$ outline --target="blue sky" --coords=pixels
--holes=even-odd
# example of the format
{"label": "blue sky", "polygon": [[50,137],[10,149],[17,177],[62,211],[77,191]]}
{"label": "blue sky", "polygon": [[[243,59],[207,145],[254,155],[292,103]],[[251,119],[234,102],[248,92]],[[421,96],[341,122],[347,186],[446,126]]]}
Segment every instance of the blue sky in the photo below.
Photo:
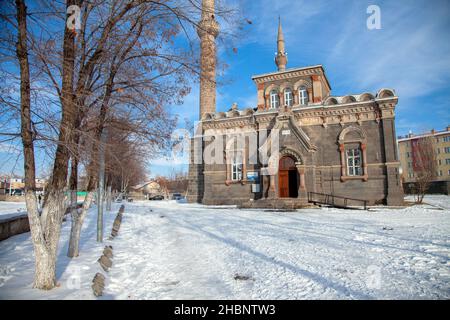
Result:
{"label": "blue sky", "polygon": [[[217,111],[227,111],[235,101],[240,108],[256,107],[256,88],[251,79],[252,75],[275,71],[274,56],[276,49],[276,34],[279,14],[281,17],[289,60],[288,68],[322,64],[331,83],[333,95],[355,94],[365,92],[375,93],[383,87],[394,88],[400,100],[396,110],[396,127],[398,135],[404,135],[409,131],[418,132],[433,129],[443,129],[450,124],[450,0],[413,1],[409,0],[383,1],[345,0],[322,1],[318,0],[246,0],[236,1],[226,0],[241,10],[243,16],[252,21],[239,35],[239,39],[231,44],[219,43],[219,61],[229,65],[219,80],[222,84],[218,88]],[[198,84],[194,83],[191,94],[187,96],[183,105],[171,107],[172,112],[178,114],[180,119],[188,118],[192,121],[198,120]],[[369,5],[378,5],[381,10],[381,30],[368,30],[365,23],[369,15],[366,11]],[[152,175],[167,174],[175,169],[187,168],[161,159],[148,167]],[[5,154],[0,148],[0,161]],[[237,53],[233,52],[232,47],[237,48]]]}
{"label": "blue sky", "polygon": [[[252,75],[275,71],[274,54],[276,50],[277,16],[281,16],[289,61],[288,68],[322,64],[332,86],[332,95],[355,94],[365,92],[375,93],[383,87],[394,88],[399,98],[396,114],[396,125],[397,135],[404,135],[410,131],[417,132],[433,129],[443,129],[450,124],[450,1],[439,0],[423,1],[398,0],[394,1],[335,0],[331,1],[282,0],[260,0],[256,1],[240,1],[239,5],[245,17],[253,22],[246,27],[240,41],[236,44],[237,54],[228,48],[219,48],[219,59],[229,66],[220,80],[224,83],[218,88],[217,111],[227,111],[235,101],[240,108],[256,107],[256,87],[251,79]],[[194,87],[183,106],[177,106],[172,109],[183,118],[198,119],[198,88]],[[368,16],[367,7],[374,4],[379,6],[381,11],[381,30],[368,30],[366,23]],[[151,165],[152,174],[165,173],[175,170],[173,165]]]}

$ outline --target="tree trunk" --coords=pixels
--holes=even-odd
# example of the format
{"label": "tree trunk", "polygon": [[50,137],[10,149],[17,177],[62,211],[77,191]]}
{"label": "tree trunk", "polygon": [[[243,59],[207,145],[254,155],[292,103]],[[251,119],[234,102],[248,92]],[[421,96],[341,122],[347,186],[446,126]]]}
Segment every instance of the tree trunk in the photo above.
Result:
{"label": "tree trunk", "polygon": [[20,67],[20,86],[21,120],[21,131],[24,159],[25,191],[25,197],[32,241],[35,254],[35,276],[33,286],[39,289],[52,289],[55,285],[55,269],[56,255],[52,255],[43,232],[43,228],[40,221],[37,200],[35,190],[35,160],[31,113],[30,90],[30,76],[27,43],[27,26],[26,22],[27,10],[24,0],[16,0],[18,31],[18,39],[16,51]]}
{"label": "tree trunk", "polygon": [[78,175],[78,161],[76,157],[72,157],[71,166],[71,171],[69,183],[70,187],[70,197],[71,223],[71,230],[68,251],[68,257],[74,257],[78,256],[78,244],[79,236],[81,229],[78,222],[79,218],[77,206],[77,197]]}
{"label": "tree trunk", "polygon": [[[76,113],[72,95],[74,56],[74,34],[65,27],[63,63],[62,110],[62,118],[60,126],[60,132],[53,170],[52,179],[47,189],[41,216],[39,216],[35,187],[35,162],[30,99],[30,76],[27,43],[27,26],[26,22],[27,10],[24,0],[16,0],[18,31],[17,55],[20,67],[21,121],[21,132],[24,157],[25,191],[25,196],[32,240],[35,254],[35,276],[33,285],[35,288],[48,290],[53,288],[56,284],[56,256],[60,233],[62,220],[65,210],[64,194],[63,190],[66,182],[69,154],[67,146],[71,141],[71,133],[73,125],[73,118]],[[72,1],[68,0],[67,6],[73,5]]]}
{"label": "tree trunk", "polygon": [[71,257],[79,257],[79,245],[82,226],[88,210],[90,208],[95,192],[91,190],[86,194],[80,214],[77,209],[76,215],[72,215],[72,223],[69,243],[68,256]]}

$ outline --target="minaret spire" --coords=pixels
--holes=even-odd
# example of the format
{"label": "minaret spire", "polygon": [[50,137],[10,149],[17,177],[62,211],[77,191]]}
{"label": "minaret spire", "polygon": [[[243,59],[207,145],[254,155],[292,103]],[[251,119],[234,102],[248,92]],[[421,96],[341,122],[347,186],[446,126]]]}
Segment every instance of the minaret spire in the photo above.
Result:
{"label": "minaret spire", "polygon": [[288,60],[287,59],[287,55],[285,51],[285,43],[281,22],[281,18],[279,17],[278,33],[277,42],[277,54],[275,60],[275,62],[278,68],[278,71],[285,71]]}
{"label": "minaret spire", "polygon": [[198,25],[197,32],[201,40],[200,75],[200,120],[205,113],[216,113],[216,47],[215,40],[219,33],[219,26],[215,18],[215,0],[202,0],[202,9],[201,20]]}

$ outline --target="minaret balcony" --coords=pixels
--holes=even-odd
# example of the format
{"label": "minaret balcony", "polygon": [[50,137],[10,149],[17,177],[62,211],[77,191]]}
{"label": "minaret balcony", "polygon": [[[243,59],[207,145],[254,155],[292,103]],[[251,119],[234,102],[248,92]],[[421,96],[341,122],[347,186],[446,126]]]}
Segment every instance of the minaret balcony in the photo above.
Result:
{"label": "minaret balcony", "polygon": [[198,27],[197,28],[197,32],[200,38],[204,36],[205,35],[211,35],[215,38],[218,36],[220,29],[218,22],[212,17],[210,18],[202,19],[199,23]]}

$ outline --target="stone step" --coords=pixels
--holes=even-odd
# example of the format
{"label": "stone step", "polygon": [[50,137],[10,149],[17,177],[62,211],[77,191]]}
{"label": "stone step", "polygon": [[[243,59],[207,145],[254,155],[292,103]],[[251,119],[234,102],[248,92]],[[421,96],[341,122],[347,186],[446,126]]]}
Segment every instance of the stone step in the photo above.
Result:
{"label": "stone step", "polygon": [[285,199],[263,199],[252,201],[248,201],[239,206],[239,208],[255,208],[276,209],[296,209],[310,207],[312,205],[308,203],[307,199],[301,199],[287,198]]}

